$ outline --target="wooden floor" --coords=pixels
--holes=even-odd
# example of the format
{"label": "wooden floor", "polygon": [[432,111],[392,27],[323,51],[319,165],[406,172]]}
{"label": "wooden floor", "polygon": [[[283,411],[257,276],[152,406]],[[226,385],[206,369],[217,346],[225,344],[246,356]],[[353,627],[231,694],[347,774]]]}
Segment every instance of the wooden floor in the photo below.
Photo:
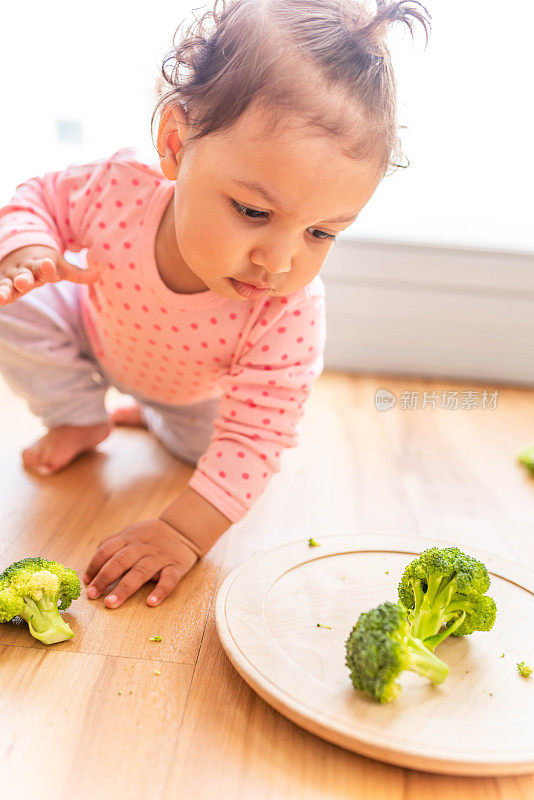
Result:
{"label": "wooden floor", "polygon": [[[25,628],[10,622],[0,626],[0,780],[3,797],[87,800],[170,798],[269,800],[356,798],[363,800],[533,800],[534,777],[473,779],[437,776],[374,762],[330,744],[295,726],[261,700],[235,672],[219,643],[214,622],[214,599],[227,573],[249,556],[288,541],[328,533],[367,530],[402,531],[474,545],[531,565],[534,559],[534,481],[514,462],[519,449],[534,440],[534,390],[326,372],[314,386],[301,427],[301,445],[284,453],[281,469],[248,515],[225,534],[164,603],[153,609],[145,604],[152,582],[116,610],[108,610],[101,599],[89,602],[84,592],[65,615],[77,634],[71,641],[47,647],[33,639]],[[137,520],[153,516],[186,486],[193,470],[174,459],[143,431],[119,429],[92,454],[80,458],[66,471],[50,479],[33,478],[21,468],[20,451],[42,431],[20,400],[1,385],[0,452],[2,523],[0,538],[0,567],[34,553],[59,560],[82,574],[100,539]],[[400,403],[401,392],[446,392],[466,392],[499,391],[496,409],[404,409]],[[375,390],[386,387],[398,397],[395,409],[380,413],[375,409]],[[160,643],[148,641],[155,633],[163,636]]]}

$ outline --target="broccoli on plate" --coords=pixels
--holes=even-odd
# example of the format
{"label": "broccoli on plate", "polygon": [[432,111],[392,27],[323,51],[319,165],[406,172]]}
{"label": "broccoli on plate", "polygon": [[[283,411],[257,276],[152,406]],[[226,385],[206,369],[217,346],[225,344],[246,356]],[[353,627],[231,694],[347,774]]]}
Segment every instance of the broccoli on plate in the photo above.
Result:
{"label": "broccoli on plate", "polygon": [[0,622],[6,622],[17,616],[25,620],[33,637],[46,644],[51,644],[70,639],[75,635],[68,623],[64,621],[59,612],[68,608],[73,600],[79,597],[81,589],[76,571],[55,561],[51,561],[38,557],[29,557],[8,566],[0,575]]}
{"label": "broccoli on plate", "polygon": [[433,547],[423,552],[406,567],[398,588],[399,598],[408,611],[412,635],[423,641],[426,647],[433,651],[437,645],[450,635],[460,637],[476,631],[489,631],[494,625],[496,614],[496,605],[494,599],[486,595],[490,582],[486,565],[455,547],[441,548]]}
{"label": "broccoli on plate", "polygon": [[401,604],[386,602],[376,608],[361,614],[346,642],[346,664],[350,671],[350,676],[355,689],[364,692],[382,703],[394,701],[401,691],[401,684],[395,680],[403,670],[415,671],[435,684],[441,684],[447,676],[449,669],[447,665],[439,659],[418,639],[412,635],[406,608]]}
{"label": "broccoli on plate", "polygon": [[525,662],[518,662],[517,667],[518,673],[523,677],[527,678],[531,676],[533,672],[533,668]]}

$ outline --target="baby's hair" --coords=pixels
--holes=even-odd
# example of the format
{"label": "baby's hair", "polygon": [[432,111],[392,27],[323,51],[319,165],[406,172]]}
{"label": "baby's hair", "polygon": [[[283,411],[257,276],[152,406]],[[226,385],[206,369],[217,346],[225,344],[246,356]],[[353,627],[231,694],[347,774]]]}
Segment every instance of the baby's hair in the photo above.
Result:
{"label": "baby's hair", "polygon": [[417,0],[376,0],[374,15],[364,3],[353,0],[215,0],[214,7],[192,23],[180,40],[175,42],[183,21],[173,35],[173,49],[165,55],[156,87],[158,101],[151,119],[151,131],[156,113],[161,106],[180,105],[186,113],[193,132],[190,142],[230,128],[252,103],[266,112],[267,125],[260,135],[269,136],[282,124],[300,123],[299,133],[332,136],[345,156],[361,160],[378,160],[383,173],[397,166],[402,156],[397,124],[397,91],[390,53],[385,41],[390,24],[404,22],[413,38],[414,22],[422,23],[428,44],[431,14]]}

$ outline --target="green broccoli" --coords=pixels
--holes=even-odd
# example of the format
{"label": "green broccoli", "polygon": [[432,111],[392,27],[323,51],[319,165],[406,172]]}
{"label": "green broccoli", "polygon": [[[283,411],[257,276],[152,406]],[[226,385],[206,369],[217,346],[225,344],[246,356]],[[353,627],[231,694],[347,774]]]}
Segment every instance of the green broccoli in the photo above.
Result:
{"label": "green broccoli", "polygon": [[407,611],[401,603],[395,604],[388,601],[369,611],[361,614],[346,642],[346,664],[350,671],[350,676],[355,689],[366,693],[382,703],[394,701],[402,689],[396,679],[403,670],[410,670],[418,673],[436,684],[442,683],[448,675],[449,667],[424,646],[422,642],[411,634]]}
{"label": "green broccoli", "polygon": [[525,466],[530,472],[534,473],[534,445],[530,445],[521,451],[518,456],[518,462]]}
{"label": "green broccoli", "polygon": [[531,676],[533,672],[533,668],[524,662],[518,662],[517,665],[518,673],[523,677],[527,678]]}
{"label": "green broccoli", "polygon": [[494,625],[496,614],[496,605],[493,599],[485,594],[490,584],[488,572],[484,564],[455,547],[442,548],[434,547],[423,552],[406,567],[398,587],[399,599],[408,610],[412,635],[423,641],[426,647],[433,651],[437,645],[450,635],[460,637],[476,631],[489,631]]}
{"label": "green broccoli", "polygon": [[73,600],[79,597],[81,589],[76,571],[55,561],[51,561],[38,557],[29,557],[8,566],[0,575],[0,622],[6,622],[17,616],[25,620],[33,637],[46,644],[52,644],[73,638],[74,633],[58,612],[67,609]]}

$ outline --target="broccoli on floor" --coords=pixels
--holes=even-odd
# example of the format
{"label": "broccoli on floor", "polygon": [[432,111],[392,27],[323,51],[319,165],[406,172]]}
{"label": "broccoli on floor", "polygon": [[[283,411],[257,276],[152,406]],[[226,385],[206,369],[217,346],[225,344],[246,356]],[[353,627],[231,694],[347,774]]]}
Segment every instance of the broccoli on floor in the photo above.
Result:
{"label": "broccoli on floor", "polygon": [[424,646],[422,642],[411,634],[407,611],[403,605],[386,602],[376,608],[361,614],[346,642],[346,664],[350,671],[350,676],[355,689],[366,693],[382,703],[394,701],[401,691],[401,685],[396,680],[402,671],[407,670],[414,671],[436,684],[442,683],[448,675],[449,667]]}
{"label": "broccoli on floor", "polygon": [[0,575],[0,622],[6,622],[17,616],[25,620],[33,637],[46,644],[51,644],[70,639],[74,636],[74,632],[61,616],[58,607],[62,610],[67,609],[73,600],[79,597],[81,589],[76,571],[55,561],[49,561],[39,557],[29,557],[8,566]]}
{"label": "broccoli on floor", "polygon": [[475,631],[489,631],[494,625],[496,614],[496,605],[494,599],[486,595],[490,582],[488,572],[484,564],[455,547],[441,548],[433,547],[423,552],[406,567],[398,588],[399,598],[408,611],[412,635],[423,641],[426,647],[433,651],[437,645],[450,635],[458,637],[470,634]]}

